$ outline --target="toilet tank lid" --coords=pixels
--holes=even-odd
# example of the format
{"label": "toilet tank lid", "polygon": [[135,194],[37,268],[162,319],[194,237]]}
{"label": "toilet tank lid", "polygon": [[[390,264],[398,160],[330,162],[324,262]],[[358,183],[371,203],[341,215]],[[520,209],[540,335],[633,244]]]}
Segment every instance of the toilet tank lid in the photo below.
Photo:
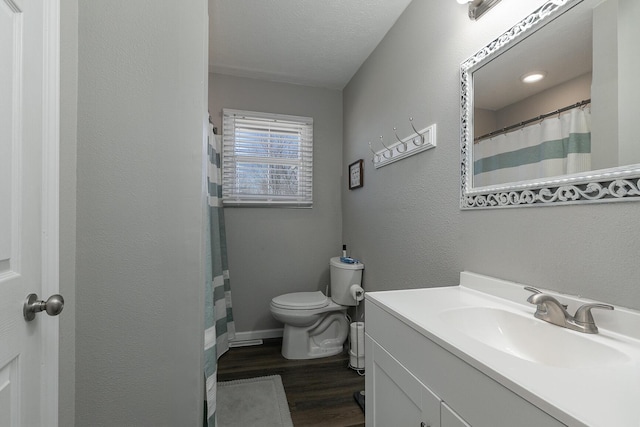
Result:
{"label": "toilet tank lid", "polygon": [[321,291],[316,291],[314,292],[302,292],[290,293],[278,296],[272,299],[272,304],[280,308],[299,309],[314,309],[326,307],[329,303],[328,299]]}
{"label": "toilet tank lid", "polygon": [[350,270],[359,270],[364,269],[364,264],[360,263],[360,262],[352,264],[344,263],[340,261],[340,257],[332,257],[330,260],[330,265],[331,265],[338,268]]}

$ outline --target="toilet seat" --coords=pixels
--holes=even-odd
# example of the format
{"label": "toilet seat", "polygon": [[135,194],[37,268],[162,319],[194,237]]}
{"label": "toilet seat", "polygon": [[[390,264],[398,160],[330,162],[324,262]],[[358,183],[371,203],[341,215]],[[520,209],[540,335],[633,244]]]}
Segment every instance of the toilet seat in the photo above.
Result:
{"label": "toilet seat", "polygon": [[316,291],[314,292],[300,292],[290,293],[278,296],[272,299],[272,306],[282,309],[295,310],[310,310],[323,308],[329,306],[329,299],[320,291]]}

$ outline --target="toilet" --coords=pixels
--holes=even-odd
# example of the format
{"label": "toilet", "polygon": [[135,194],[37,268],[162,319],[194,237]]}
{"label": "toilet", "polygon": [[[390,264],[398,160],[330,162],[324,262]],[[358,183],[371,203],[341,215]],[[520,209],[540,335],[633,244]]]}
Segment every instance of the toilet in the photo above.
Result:
{"label": "toilet", "polygon": [[347,307],[358,305],[356,300],[349,291],[352,285],[361,286],[364,265],[358,262],[353,264],[342,263],[339,257],[332,257],[330,261],[330,299],[320,291],[290,293],[278,296],[272,299],[270,306],[270,310],[274,318],[284,324],[282,348],[282,355],[287,359],[311,359],[331,356],[341,353],[349,331],[349,325],[346,315]]}

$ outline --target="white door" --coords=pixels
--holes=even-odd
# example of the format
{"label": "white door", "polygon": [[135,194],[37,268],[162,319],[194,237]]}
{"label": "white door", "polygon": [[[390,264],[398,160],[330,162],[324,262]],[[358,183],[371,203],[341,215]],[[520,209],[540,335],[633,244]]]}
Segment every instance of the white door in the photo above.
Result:
{"label": "white door", "polygon": [[58,426],[58,318],[40,312],[33,321],[27,322],[23,316],[23,303],[28,294],[37,293],[42,300],[58,292],[58,224],[59,44],[59,0],[0,0],[0,427]]}

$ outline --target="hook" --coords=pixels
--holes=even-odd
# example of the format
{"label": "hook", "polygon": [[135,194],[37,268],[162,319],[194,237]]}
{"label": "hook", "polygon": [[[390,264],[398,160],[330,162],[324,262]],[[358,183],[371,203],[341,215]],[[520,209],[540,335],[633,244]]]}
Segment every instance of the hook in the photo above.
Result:
{"label": "hook", "polygon": [[393,151],[388,147],[384,144],[383,137],[381,134],[380,139],[382,144],[386,150],[390,153],[389,157],[386,156],[386,152],[382,154],[384,158],[388,158],[390,159],[393,155]]}
{"label": "hook", "polygon": [[[411,127],[412,127],[415,132],[417,136],[412,139],[412,143],[413,142],[415,146],[419,146],[423,145],[425,141],[424,136],[424,135],[419,132],[418,131],[415,127],[413,123],[413,117],[410,117],[409,119]],[[418,140],[421,142],[419,144],[415,141]]]}
{"label": "hook", "polygon": [[409,117],[410,124],[416,134],[420,135],[420,134],[415,127],[413,123],[413,117]]}
{"label": "hook", "polygon": [[407,148],[407,143],[403,141],[398,137],[397,133],[397,129],[394,125],[394,128],[393,128],[395,136],[399,143],[403,145],[405,149],[401,150],[400,149],[400,145],[397,145],[397,149],[399,153],[403,153],[407,151],[408,147]]}
{"label": "hook", "polygon": [[374,155],[374,157],[371,161],[375,163],[377,160],[378,162],[382,159],[380,159],[381,156],[374,151],[372,147],[371,143],[369,140],[368,144],[371,151]]}

